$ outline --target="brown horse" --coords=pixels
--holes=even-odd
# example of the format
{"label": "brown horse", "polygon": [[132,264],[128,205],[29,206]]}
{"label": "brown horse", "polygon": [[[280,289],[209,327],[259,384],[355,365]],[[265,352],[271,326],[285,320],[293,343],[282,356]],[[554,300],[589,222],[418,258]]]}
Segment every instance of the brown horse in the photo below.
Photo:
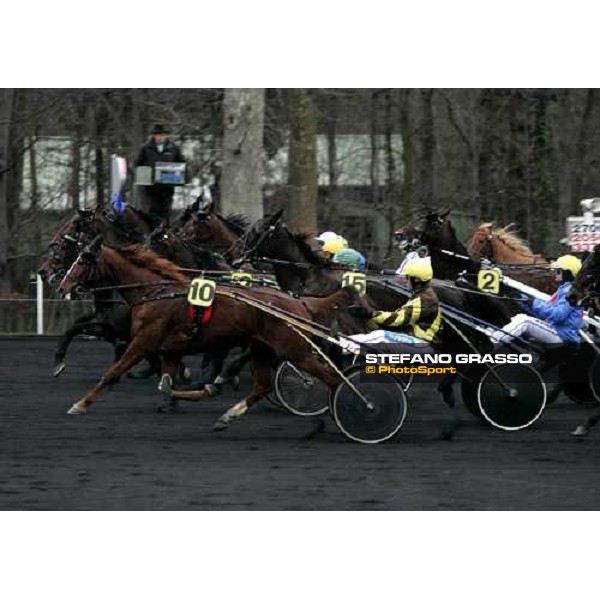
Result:
{"label": "brown horse", "polygon": [[[482,223],[475,231],[467,245],[470,255],[477,260],[486,259],[501,266],[506,264],[507,274],[511,277],[547,293],[553,293],[557,288],[553,272],[544,272],[543,267],[549,267],[549,263],[543,256],[533,253],[526,243],[517,235],[512,224],[502,228],[495,228],[492,223]],[[522,269],[508,269],[509,265],[534,265],[541,268],[536,270]]]}
{"label": "brown horse", "polygon": [[242,244],[241,239],[248,225],[246,218],[240,215],[233,215],[225,217],[215,211],[213,203],[208,203],[200,206],[197,200],[192,206],[187,208],[178,220],[173,225],[172,232],[183,241],[192,244],[210,247],[219,251],[228,262],[240,258]]}
{"label": "brown horse", "polygon": [[482,223],[474,232],[467,245],[468,252],[476,259],[485,258],[499,264],[538,264],[544,266],[549,266],[548,262],[543,256],[533,253],[524,241],[517,235],[513,224],[500,228],[494,227],[493,223]]}
{"label": "brown horse", "polygon": [[[226,427],[232,419],[238,418],[253,404],[267,393],[270,387],[270,365],[274,357],[291,361],[299,368],[318,377],[331,387],[340,382],[334,370],[317,359],[310,344],[284,321],[246,303],[240,299],[217,293],[210,318],[198,334],[194,323],[187,318],[188,306],[184,297],[190,282],[179,271],[175,265],[144,247],[129,247],[115,250],[101,245],[101,240],[97,239],[81,253],[60,284],[59,291],[67,297],[75,287],[110,283],[123,286],[121,292],[132,307],[131,341],[121,359],[109,369],[95,387],[72,406],[68,414],[84,414],[104,388],[150,353],[160,350],[163,372],[173,377],[177,370],[183,355],[212,350],[216,347],[230,348],[250,343],[254,380],[254,388],[251,394],[224,414],[218,422],[218,428]],[[311,314],[304,302],[277,291],[264,288],[260,289],[235,290],[246,298],[269,304],[305,319],[311,319]],[[336,311],[358,302],[357,292],[352,288],[345,288],[323,301],[322,310]],[[143,281],[144,287],[138,286]]]}

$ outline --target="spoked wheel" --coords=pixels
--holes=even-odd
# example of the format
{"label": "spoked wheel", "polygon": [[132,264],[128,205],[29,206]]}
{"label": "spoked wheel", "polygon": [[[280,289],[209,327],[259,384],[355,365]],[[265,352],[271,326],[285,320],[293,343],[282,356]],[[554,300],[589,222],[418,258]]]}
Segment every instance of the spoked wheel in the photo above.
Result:
{"label": "spoked wheel", "polygon": [[278,367],[275,379],[275,385],[276,397],[283,407],[293,414],[301,416],[316,416],[325,413],[329,408],[329,387],[322,381],[316,377],[299,369],[289,362],[285,361]]}
{"label": "spoked wheel", "polygon": [[378,376],[377,382],[371,382],[361,381],[360,375],[364,370],[364,365],[355,365],[344,372],[345,377],[354,385],[361,395],[357,395],[347,382],[343,382],[333,390],[331,398],[332,410],[332,415],[339,428],[346,436],[355,441],[363,443],[379,443],[391,438],[400,430],[406,416],[407,408],[406,395],[401,382],[391,375],[383,374]]}
{"label": "spoked wheel", "polygon": [[540,374],[531,366],[522,364],[500,365],[492,368],[484,373],[479,383],[478,390],[478,404],[484,418],[495,427],[506,430],[517,430],[526,428],[535,422],[541,415],[546,405],[546,386]]}

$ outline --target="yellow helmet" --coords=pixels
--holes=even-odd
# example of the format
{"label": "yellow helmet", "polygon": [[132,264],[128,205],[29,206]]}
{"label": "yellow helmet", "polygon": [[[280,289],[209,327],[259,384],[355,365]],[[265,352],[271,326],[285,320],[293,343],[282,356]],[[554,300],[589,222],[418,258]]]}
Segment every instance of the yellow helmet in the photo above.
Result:
{"label": "yellow helmet", "polygon": [[332,254],[336,254],[343,249],[348,247],[348,243],[345,239],[340,236],[335,238],[328,241],[323,245],[322,250],[328,252]]}
{"label": "yellow helmet", "polygon": [[582,265],[581,261],[576,257],[572,255],[563,255],[551,264],[551,268],[558,268],[567,271],[569,271],[575,278],[581,269]]}
{"label": "yellow helmet", "polygon": [[407,277],[413,277],[424,282],[430,281],[433,277],[433,272],[430,259],[428,258],[414,258],[407,263],[403,270],[403,275]]}

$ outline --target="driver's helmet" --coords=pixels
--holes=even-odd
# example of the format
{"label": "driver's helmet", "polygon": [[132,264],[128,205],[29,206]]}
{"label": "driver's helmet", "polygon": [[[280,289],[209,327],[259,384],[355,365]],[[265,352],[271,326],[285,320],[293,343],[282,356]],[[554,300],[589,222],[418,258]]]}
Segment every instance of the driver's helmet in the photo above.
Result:
{"label": "driver's helmet", "polygon": [[315,238],[314,239],[324,244],[335,238],[340,237],[338,234],[332,231],[326,231],[321,234]]}
{"label": "driver's helmet", "polygon": [[345,239],[340,236],[338,236],[330,240],[325,243],[322,248],[323,251],[328,252],[333,255],[337,254],[337,253],[343,249],[348,248],[348,243]]}
{"label": "driver's helmet", "polygon": [[426,258],[422,258],[418,257],[411,260],[406,264],[403,270],[403,275],[409,278],[413,278],[423,282],[429,282],[433,277],[433,271],[430,259]]}
{"label": "driver's helmet", "polygon": [[364,271],[366,267],[366,258],[359,252],[350,248],[345,248],[337,252],[333,257],[333,262],[348,266],[348,267]]}
{"label": "driver's helmet", "polygon": [[550,267],[554,269],[560,269],[563,271],[568,271],[574,279],[582,268],[582,262],[578,258],[573,255],[562,255],[555,261],[551,263]]}

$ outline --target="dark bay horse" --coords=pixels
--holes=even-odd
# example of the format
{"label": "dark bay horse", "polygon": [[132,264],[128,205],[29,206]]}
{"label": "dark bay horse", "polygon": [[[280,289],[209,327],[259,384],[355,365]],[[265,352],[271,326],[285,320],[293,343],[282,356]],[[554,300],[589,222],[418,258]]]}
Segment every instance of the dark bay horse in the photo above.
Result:
{"label": "dark bay horse", "polygon": [[282,219],[282,210],[260,220],[252,226],[244,236],[241,252],[241,260],[272,266],[277,281],[283,290],[302,296],[325,296],[339,289],[343,272],[338,265],[334,265],[320,249],[317,243],[312,241],[311,236],[305,233],[292,233]]}
{"label": "dark bay horse", "polygon": [[[109,243],[117,245],[140,242],[150,234],[156,224],[153,218],[129,206],[122,214],[115,213],[110,209],[99,207],[93,210],[78,210],[74,215],[63,222],[52,237],[48,250],[48,257],[38,271],[43,280],[58,283],[76,259],[83,245],[96,235],[102,234]],[[54,376],[60,375],[66,367],[66,356],[69,345],[77,335],[92,335],[111,343],[115,348],[115,361],[122,354],[129,338],[130,322],[130,311],[120,295],[110,289],[93,293],[94,307],[93,312],[80,317],[59,338],[55,354]]]}
{"label": "dark bay horse", "polygon": [[[131,341],[123,355],[104,375],[95,387],[72,406],[68,414],[84,414],[104,388],[149,354],[160,350],[163,372],[172,376],[177,372],[182,355],[210,351],[217,347],[230,348],[250,343],[254,381],[254,388],[251,394],[224,414],[218,422],[219,429],[224,427],[247,411],[249,407],[269,391],[271,362],[274,357],[291,361],[299,368],[318,377],[331,387],[337,385],[340,379],[332,368],[317,359],[310,344],[284,322],[236,298],[217,294],[209,321],[203,326],[199,334],[195,330],[195,324],[187,318],[187,301],[177,295],[185,295],[190,282],[173,264],[146,248],[136,247],[114,249],[101,245],[101,238],[96,238],[78,257],[60,283],[59,292],[66,297],[78,286],[89,286],[107,283],[123,285],[145,282],[153,287],[127,287],[121,291],[132,308],[132,322]],[[306,319],[312,317],[303,302],[277,291],[264,288],[243,290],[244,297],[261,301]],[[354,288],[344,288],[327,299],[333,312],[360,301]]]}

